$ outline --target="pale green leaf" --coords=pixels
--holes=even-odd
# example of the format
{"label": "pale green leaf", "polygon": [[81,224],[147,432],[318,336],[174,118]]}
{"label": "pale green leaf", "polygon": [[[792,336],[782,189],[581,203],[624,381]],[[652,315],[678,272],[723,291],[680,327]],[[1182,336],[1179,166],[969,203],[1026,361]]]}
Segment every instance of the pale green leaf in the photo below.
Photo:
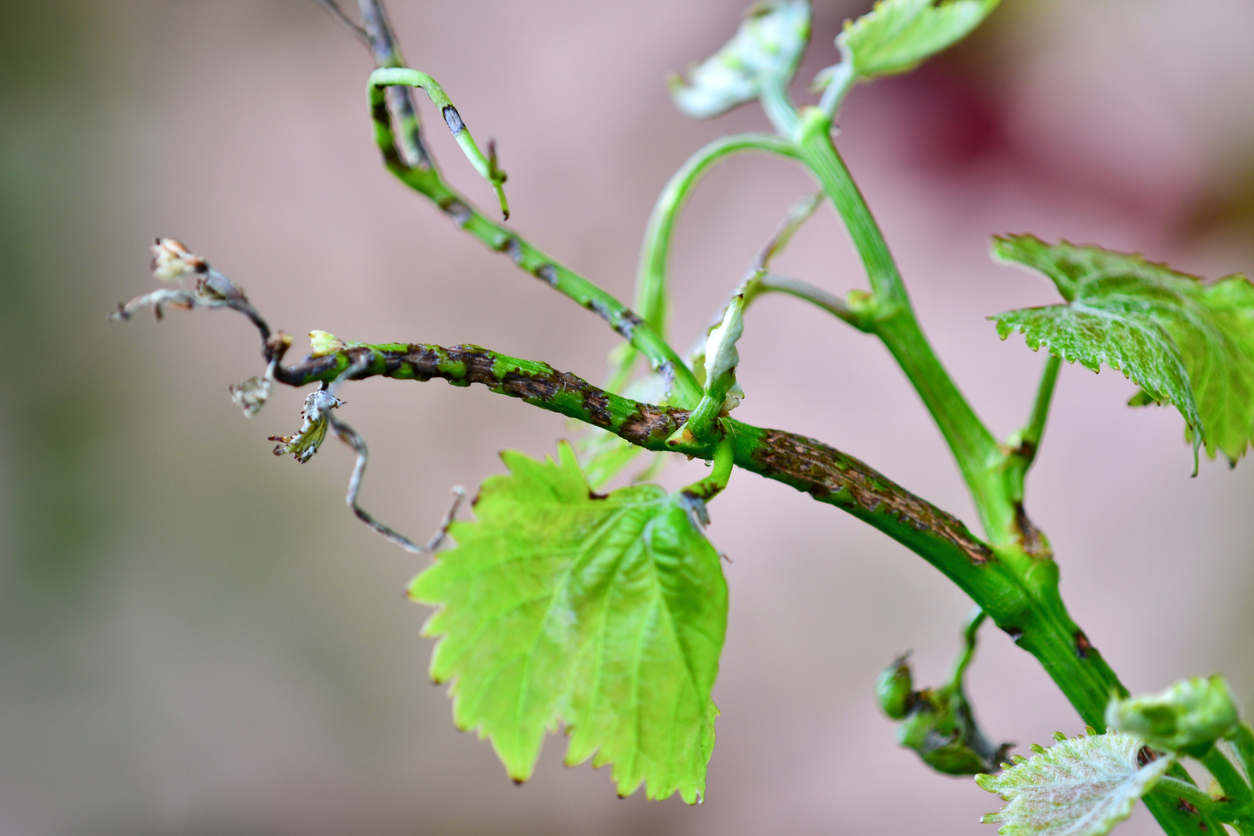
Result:
{"label": "pale green leaf", "polygon": [[1209,283],[1135,255],[1067,243],[1047,244],[1028,234],[994,239],[994,257],[1037,269],[1053,280],[1067,304],[1011,311],[994,317],[1001,338],[1022,331],[1030,348],[1044,346],[1053,354],[1097,372],[1102,364],[1121,371],[1143,389],[1130,403],[1172,402],[1184,417],[1196,449],[1203,443],[1212,459],[1221,450],[1233,464],[1243,455],[1254,432],[1254,284],[1237,274]]}
{"label": "pale green leaf", "polygon": [[478,521],[454,523],[449,533],[458,543],[410,584],[410,597],[440,607],[425,627],[426,634],[443,636],[432,658],[431,675],[438,682],[451,680],[455,724],[489,738],[511,777],[524,781],[533,772],[545,732],[564,724],[570,737],[566,763],[611,764],[620,795],[631,794],[643,781],[649,798],[664,798],[678,791],[689,804],[700,800],[714,737],[715,706],[710,698],[726,628],[727,590],[717,552],[694,526],[681,502],[656,485],[632,486],[601,497],[590,490],[570,447],[563,443],[557,460],[535,461],[516,451],[501,454],[511,473],[484,480],[475,507]]}
{"label": "pale green leaf", "polygon": [[1161,757],[1142,766],[1137,758],[1144,743],[1132,736],[1111,732],[1060,740],[1048,749],[1033,745],[1034,756],[1029,759],[1016,758],[1016,763],[997,776],[983,775],[975,776],[979,786],[1009,802],[1001,811],[982,817],[984,823],[1003,823],[998,832],[1002,836],[1101,836],[1129,816],[1137,800],[1147,793],[1172,765],[1172,757]]}
{"label": "pale green leaf", "polygon": [[880,0],[871,11],[854,21],[848,21],[836,41],[846,62],[850,62],[855,79],[865,79],[908,71],[927,58],[948,48],[974,30],[997,6],[999,0],[953,0],[938,2],[934,0]]}
{"label": "pale green leaf", "polygon": [[692,68],[687,83],[677,77],[671,78],[670,87],[675,103],[686,115],[695,118],[709,118],[757,98],[763,78],[774,77],[787,82],[795,71],[810,36],[810,8],[808,0],[769,0],[750,7],[736,35],[721,49],[703,63]]}

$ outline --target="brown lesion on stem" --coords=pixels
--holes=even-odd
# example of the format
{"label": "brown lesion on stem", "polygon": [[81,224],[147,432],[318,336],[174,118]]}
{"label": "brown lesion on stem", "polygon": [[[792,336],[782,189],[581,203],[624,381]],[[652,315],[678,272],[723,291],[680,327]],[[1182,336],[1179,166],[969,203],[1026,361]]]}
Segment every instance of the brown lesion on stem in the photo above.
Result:
{"label": "brown lesion on stem", "polygon": [[763,475],[788,483],[820,500],[843,491],[854,505],[870,514],[885,513],[918,530],[943,538],[962,549],[974,564],[986,564],[994,555],[987,545],[975,538],[960,520],[899,486],[861,461],[813,439],[783,431],[765,430],[761,438],[763,445],[754,455]]}
{"label": "brown lesion on stem", "polygon": [[1017,538],[1021,547],[1026,554],[1033,557],[1052,560],[1053,552],[1043,534],[1032,522],[1027,514],[1022,501],[1018,500],[1014,503],[1015,515],[1015,523]]}
{"label": "brown lesion on stem", "polygon": [[1077,657],[1083,660],[1087,660],[1094,648],[1086,635],[1082,630],[1077,629],[1073,635],[1074,647]]}

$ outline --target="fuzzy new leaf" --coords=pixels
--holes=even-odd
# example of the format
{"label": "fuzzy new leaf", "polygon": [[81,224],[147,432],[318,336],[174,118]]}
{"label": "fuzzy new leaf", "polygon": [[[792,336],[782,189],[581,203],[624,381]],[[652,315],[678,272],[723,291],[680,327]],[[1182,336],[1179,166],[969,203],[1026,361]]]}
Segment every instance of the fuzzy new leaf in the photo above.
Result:
{"label": "fuzzy new leaf", "polygon": [[1209,678],[1193,677],[1178,682],[1160,694],[1111,700],[1106,709],[1106,723],[1114,729],[1134,735],[1156,748],[1200,757],[1207,752],[1215,741],[1234,732],[1239,724],[1239,712],[1225,678],[1216,675]]}
{"label": "fuzzy new leaf", "polygon": [[688,84],[678,77],[671,78],[670,87],[675,103],[687,116],[700,119],[713,117],[758,97],[763,79],[769,76],[786,81],[792,77],[810,36],[810,8],[807,0],[770,0],[750,8],[738,32],[722,49],[690,71]]}
{"label": "fuzzy new leaf", "polygon": [[1053,354],[1097,372],[1102,364],[1121,371],[1144,390],[1132,403],[1172,402],[1182,414],[1192,434],[1195,452],[1203,442],[1210,457],[1221,450],[1233,464],[1243,455],[1254,432],[1254,284],[1237,274],[1209,283],[1138,256],[1067,243],[1048,244],[1028,234],[994,239],[994,257],[1033,268],[1052,279],[1067,304],[1011,311],[994,317],[1001,338],[1019,330],[1033,350],[1043,345]]}
{"label": "fuzzy new leaf", "polygon": [[611,763],[620,795],[631,794],[643,781],[649,798],[664,798],[678,791],[689,804],[700,799],[714,739],[715,706],[710,698],[726,628],[727,592],[717,552],[695,527],[679,501],[656,485],[632,486],[601,497],[591,492],[569,445],[562,444],[557,460],[535,461],[516,451],[501,454],[511,473],[486,479],[476,503],[477,523],[454,523],[448,532],[458,544],[412,582],[408,592],[413,599],[439,607],[424,631],[442,637],[432,658],[431,675],[438,682],[452,680],[455,723],[489,738],[511,777],[521,781],[531,776],[546,732],[564,724],[569,735],[568,765],[592,758],[595,766]]}
{"label": "fuzzy new leaf", "polygon": [[1101,836],[1129,816],[1137,800],[1147,793],[1172,765],[1173,758],[1163,757],[1140,766],[1137,755],[1144,743],[1132,736],[1112,732],[1061,740],[1048,749],[1033,745],[1034,756],[1029,759],[1015,758],[1018,762],[997,776],[983,775],[975,776],[979,786],[1009,802],[1000,812],[983,816],[984,823],[1003,823],[998,832],[1002,836]]}
{"label": "fuzzy new leaf", "polygon": [[927,58],[946,49],[969,34],[994,10],[1000,0],[950,0],[946,2],[931,0],[880,0],[870,12],[854,21],[848,21],[836,41],[846,62],[850,62],[855,79],[865,79],[908,71]]}

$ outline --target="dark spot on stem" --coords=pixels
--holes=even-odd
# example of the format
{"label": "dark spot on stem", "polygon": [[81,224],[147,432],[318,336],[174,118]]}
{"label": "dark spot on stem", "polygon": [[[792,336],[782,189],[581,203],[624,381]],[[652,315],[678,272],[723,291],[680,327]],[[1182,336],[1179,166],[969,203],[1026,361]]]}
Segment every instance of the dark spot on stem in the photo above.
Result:
{"label": "dark spot on stem", "polygon": [[1010,626],[1001,628],[1016,644],[1024,635],[1024,631],[1017,627]]}
{"label": "dark spot on stem", "polygon": [[515,236],[507,235],[497,241],[494,247],[497,251],[508,253],[516,265],[521,266],[524,258],[524,255],[521,243]]}
{"label": "dark spot on stem", "polygon": [[439,203],[440,208],[451,217],[458,227],[464,227],[469,221],[473,214],[470,208],[461,201],[451,197],[447,197]]}
{"label": "dark spot on stem", "polygon": [[633,311],[629,310],[622,311],[616,321],[612,323],[615,330],[627,340],[631,339],[636,327],[643,324],[643,320]]}
{"label": "dark spot on stem", "polygon": [[663,381],[665,394],[668,398],[673,390],[675,378],[675,370],[672,361],[664,361],[657,367],[657,372]]}
{"label": "dark spot on stem", "polygon": [[604,500],[609,496],[606,494],[601,494],[594,492],[596,491],[589,490],[588,495],[589,500]]}
{"label": "dark spot on stem", "polygon": [[1052,551],[1046,543],[1039,529],[1037,529],[1027,515],[1022,501],[1016,501],[1014,505],[1015,509],[1015,523],[1020,543],[1025,552],[1030,556],[1045,559],[1052,559]]}
{"label": "dark spot on stem", "polygon": [[608,323],[612,323],[612,313],[608,305],[600,300],[593,298],[589,298],[582,304],[585,308],[595,313]]}
{"label": "dark spot on stem", "polygon": [[[1177,809],[1189,815],[1196,816],[1200,816],[1200,812],[1197,807],[1188,802],[1184,799],[1179,799],[1178,802]],[[1201,827],[1205,828],[1204,822]]]}
{"label": "dark spot on stem", "polygon": [[613,416],[610,410],[605,392],[593,386],[585,384],[582,390],[583,407],[588,416],[589,421],[595,425],[604,428],[610,427],[613,422]]}
{"label": "dark spot on stem", "polygon": [[617,431],[620,436],[636,444],[644,446],[656,446],[664,443],[667,438],[686,421],[690,413],[683,410],[668,410],[654,405],[639,403],[634,412],[621,421]]}
{"label": "dark spot on stem", "polygon": [[516,371],[508,371],[502,377],[500,383],[501,387],[506,393],[519,398],[537,400],[544,402],[550,401],[561,387],[558,382],[541,376],[528,374]]}
{"label": "dark spot on stem", "polygon": [[557,272],[553,265],[545,263],[538,266],[532,271],[534,276],[544,281],[552,287],[557,287],[559,280]]}
{"label": "dark spot on stem", "polygon": [[463,130],[465,126],[463,121],[455,107],[450,104],[444,107],[442,111],[443,117],[451,132],[455,137]]}
{"label": "dark spot on stem", "polygon": [[1013,455],[1020,457],[1029,462],[1033,461],[1037,451],[1037,446],[1035,442],[1025,439],[1012,451]]}
{"label": "dark spot on stem", "polygon": [[1093,649],[1091,644],[1082,630],[1076,630],[1074,637],[1074,645],[1076,654],[1081,659],[1086,661],[1089,657],[1089,652]]}

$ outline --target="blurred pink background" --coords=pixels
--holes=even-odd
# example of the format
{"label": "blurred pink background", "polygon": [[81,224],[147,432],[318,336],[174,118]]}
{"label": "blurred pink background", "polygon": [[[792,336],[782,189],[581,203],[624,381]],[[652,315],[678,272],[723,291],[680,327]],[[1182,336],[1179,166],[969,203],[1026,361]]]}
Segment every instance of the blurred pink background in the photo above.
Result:
{"label": "blurred pink background", "polygon": [[[0,2],[0,319],[7,348],[0,405],[0,834],[432,834],[995,833],[977,819],[1000,803],[969,780],[938,777],[900,748],[871,696],[876,672],[911,647],[919,684],[938,684],[954,653],[968,601],[933,569],[880,534],[783,486],[741,472],[712,508],[711,540],[730,556],[731,622],[715,697],[722,711],[704,805],[616,799],[608,771],[561,767],[562,740],[550,739],[533,781],[515,788],[486,744],[454,731],[445,692],[427,683],[426,609],[401,600],[402,585],[424,565],[370,533],[342,505],[351,454],[332,442],[306,467],[271,456],[266,436],[296,429],[302,393],[286,388],[252,421],[232,407],[225,387],[260,371],[255,334],[242,318],[208,311],[107,324],[113,304],[148,290],[147,247],[153,235],[176,235],[243,286],[272,324],[298,336],[315,327],[363,341],[475,342],[600,380],[616,337],[601,322],[478,245],[387,175],[371,142],[364,95],[369,56],[313,2]],[[997,338],[988,314],[1055,301],[1047,281],[988,260],[989,234],[1025,231],[1135,251],[1211,278],[1254,267],[1254,6],[1245,0],[1112,0],[1013,0],[968,42],[914,74],[856,89],[842,114],[839,144],[894,248],[927,333],[978,411],[1002,437],[1025,421],[1043,357]],[[630,300],[639,238],[656,193],[688,155],[716,135],[767,126],[756,106],[705,124],[685,120],[667,100],[665,76],[709,55],[735,31],[742,2],[393,3],[389,4],[408,60],[440,80],[479,139],[497,138],[518,231],[620,297]],[[1134,387],[1116,373],[1066,368],[1028,498],[1029,512],[1055,545],[1070,610],[1134,693],[1157,690],[1186,675],[1221,671],[1254,711],[1254,466],[1205,462],[1196,480],[1175,410],[1125,408]],[[937,431],[879,343],[787,298],[766,298],[750,314],[742,344],[743,420],[812,434],[857,456],[970,521],[973,509]],[[346,387],[346,414],[375,453],[362,498],[372,512],[418,539],[435,528],[455,482],[474,487],[508,446],[539,456],[572,432],[556,417],[482,391],[377,380]],[[701,185],[679,227],[673,262],[675,345],[686,349],[794,200],[812,188],[802,171],[776,160],[742,156],[723,165]],[[1027,745],[1080,722],[1035,661],[987,629],[968,686],[987,733]],[[864,283],[835,213],[824,207],[777,267],[840,293]],[[838,24],[870,3],[820,2],[802,82],[835,59]],[[492,198],[424,102],[429,141],[449,178],[486,207]],[[703,471],[675,463],[662,480],[678,486]],[[1142,808],[1119,833],[1158,832]]]}

